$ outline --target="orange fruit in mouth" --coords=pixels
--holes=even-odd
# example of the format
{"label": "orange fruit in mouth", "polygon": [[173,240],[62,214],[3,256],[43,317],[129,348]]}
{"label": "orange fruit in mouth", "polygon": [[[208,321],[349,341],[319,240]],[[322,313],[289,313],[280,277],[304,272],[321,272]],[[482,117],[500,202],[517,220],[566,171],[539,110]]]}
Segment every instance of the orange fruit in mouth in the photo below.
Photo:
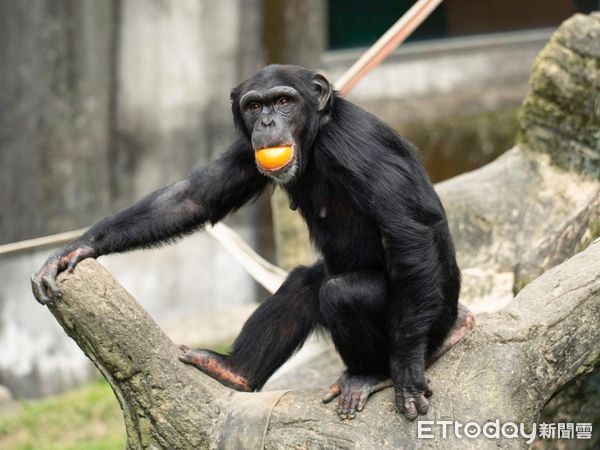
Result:
{"label": "orange fruit in mouth", "polygon": [[256,161],[261,168],[268,170],[276,170],[281,168],[290,162],[293,157],[292,146],[281,146],[279,147],[264,148],[256,151],[255,154]]}

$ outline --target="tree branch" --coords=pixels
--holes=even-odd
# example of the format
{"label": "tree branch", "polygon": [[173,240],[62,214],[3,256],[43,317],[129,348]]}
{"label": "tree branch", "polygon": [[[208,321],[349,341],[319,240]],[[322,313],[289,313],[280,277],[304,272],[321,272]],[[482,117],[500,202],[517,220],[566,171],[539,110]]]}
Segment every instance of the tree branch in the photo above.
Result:
{"label": "tree branch", "polygon": [[[600,242],[596,241],[588,249],[546,273],[526,287],[509,307],[497,314],[480,316],[477,327],[465,341],[451,351],[427,372],[435,391],[428,420],[450,418],[464,422],[494,419],[529,422],[554,392],[575,377],[593,368],[600,358],[600,265]],[[178,361],[178,349],[141,307],[100,264],[93,260],[86,260],[77,266],[73,275],[62,275],[60,282],[63,295],[50,309],[65,330],[101,370],[113,388],[124,411],[129,447],[194,448],[216,447],[233,393],[195,369]],[[414,448],[419,446],[415,425],[406,421],[394,411],[392,389],[375,394],[363,412],[352,422],[340,421],[332,404],[321,404],[321,389],[287,393],[283,396],[273,411],[265,443],[267,448],[334,446],[343,448],[368,447],[378,443]],[[523,444],[512,440],[499,444],[504,448]],[[447,441],[436,441],[431,443],[443,449]],[[485,445],[484,440],[470,442],[473,446]]]}
{"label": "tree branch", "polygon": [[215,381],[201,375],[197,370],[178,361],[179,350],[138,303],[111,275],[107,270],[94,260],[86,260],[79,264],[72,275],[62,275],[59,282],[63,293],[62,298],[49,308],[69,336],[73,338],[111,384],[124,412],[129,448],[142,448],[154,445],[160,448],[203,448],[214,438],[210,431],[224,419],[226,400],[233,394]]}

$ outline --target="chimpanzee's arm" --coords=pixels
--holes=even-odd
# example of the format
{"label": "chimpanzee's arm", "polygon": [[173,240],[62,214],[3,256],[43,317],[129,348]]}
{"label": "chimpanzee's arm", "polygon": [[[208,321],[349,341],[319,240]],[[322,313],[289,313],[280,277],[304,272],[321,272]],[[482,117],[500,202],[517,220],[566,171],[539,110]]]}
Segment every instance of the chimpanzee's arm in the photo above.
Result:
{"label": "chimpanzee's arm", "polygon": [[394,384],[398,409],[410,419],[427,410],[430,392],[425,376],[425,355],[430,331],[444,309],[443,283],[447,273],[440,257],[437,227],[446,224],[443,209],[423,169],[412,155],[407,151],[402,155],[393,150],[379,151],[368,154],[369,147],[365,147],[367,151],[344,153],[344,158],[331,156],[335,176],[329,179],[338,183],[340,191],[345,192],[356,209],[375,223],[380,231],[385,260],[388,294],[386,318],[389,341],[389,361],[392,380]]}
{"label": "chimpanzee's arm", "polygon": [[372,217],[380,227],[385,256],[388,285],[388,304],[386,317],[389,340],[390,370],[395,389],[397,407],[408,419],[415,419],[417,415],[426,413],[428,408],[428,398],[431,394],[425,375],[425,358],[431,329],[446,310],[445,286],[449,283],[445,247],[451,242],[440,242],[442,234],[438,233],[438,227],[445,227],[445,215],[437,197],[421,169],[411,163],[407,171],[384,169],[378,173],[378,180],[373,182],[369,190]]}
{"label": "chimpanzee's arm", "polygon": [[416,418],[418,414],[426,414],[428,407],[428,398],[431,394],[425,375],[425,360],[429,336],[433,326],[444,309],[443,284],[442,275],[435,242],[434,231],[418,224],[404,224],[405,237],[401,238],[395,232],[384,236],[388,281],[388,302],[386,318],[389,341],[390,371],[396,394],[396,403],[398,410],[411,420]]}
{"label": "chimpanzee's arm", "polygon": [[208,222],[215,223],[259,194],[268,183],[268,179],[260,174],[256,168],[253,149],[245,142],[237,142],[220,158],[208,165],[192,173],[188,178],[153,192],[127,208],[113,215],[103,218],[91,227],[83,236],[51,255],[43,266],[32,278],[33,289],[37,299],[43,304],[51,301],[52,296],[60,294],[55,280],[58,273],[67,269],[72,270],[79,261],[86,258],[158,245],[169,242],[182,235],[193,231]]}
{"label": "chimpanzee's arm", "polygon": [[153,192],[131,206],[111,216],[106,217],[93,225],[83,238],[93,245],[100,255],[159,245],[196,229],[208,222],[216,223],[260,193],[265,186],[268,179],[260,174],[255,167],[253,150],[242,145],[232,147],[225,155],[208,165],[192,173],[188,178]]}

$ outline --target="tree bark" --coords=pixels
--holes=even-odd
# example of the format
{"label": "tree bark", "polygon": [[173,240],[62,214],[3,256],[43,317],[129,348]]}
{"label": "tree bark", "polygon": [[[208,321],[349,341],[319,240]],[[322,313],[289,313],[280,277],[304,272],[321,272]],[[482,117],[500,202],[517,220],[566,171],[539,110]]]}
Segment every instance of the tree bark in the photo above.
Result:
{"label": "tree bark", "polygon": [[520,131],[515,148],[485,167],[441,183],[436,187],[448,212],[451,231],[457,245],[459,263],[463,272],[464,284],[461,296],[475,311],[491,311],[509,303],[515,293],[545,270],[565,260],[600,235],[600,102],[600,12],[588,16],[577,14],[562,24],[536,59],[530,81],[530,90],[519,112]]}
{"label": "tree bark", "polygon": [[[449,418],[463,422],[493,419],[530,423],[551,395],[575,377],[591,370],[600,360],[600,270],[600,240],[581,253],[547,272],[523,289],[509,307],[494,315],[481,315],[475,330],[428,371],[435,392],[427,420]],[[129,448],[216,448],[234,393],[195,369],[178,361],[178,349],[141,307],[100,264],[93,260],[86,260],[77,266],[74,274],[61,276],[60,283],[63,295],[50,309],[65,330],[94,362],[112,386],[124,412]],[[321,404],[322,389],[291,391],[284,395],[273,409],[265,439],[265,448],[361,448],[388,447],[417,448],[423,443],[416,438],[417,426],[404,420],[394,409],[392,389],[388,389],[374,395],[363,412],[350,422],[341,421],[336,415],[334,404]],[[459,442],[462,448],[486,448],[491,442],[482,438]],[[523,447],[523,440],[508,440],[497,443],[503,448]],[[432,448],[448,448],[449,440],[430,441]]]}

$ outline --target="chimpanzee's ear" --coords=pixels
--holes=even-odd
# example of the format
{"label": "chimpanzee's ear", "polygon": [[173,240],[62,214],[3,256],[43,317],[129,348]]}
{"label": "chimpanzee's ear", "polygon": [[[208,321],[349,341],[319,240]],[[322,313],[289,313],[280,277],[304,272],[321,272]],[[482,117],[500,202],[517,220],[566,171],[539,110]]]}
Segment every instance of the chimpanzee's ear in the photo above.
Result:
{"label": "chimpanzee's ear", "polygon": [[239,86],[231,90],[230,94],[231,108],[233,119],[234,125],[237,130],[244,132],[247,136],[247,131],[245,127],[243,117],[241,113],[239,105],[240,92],[240,88]]}
{"label": "chimpanzee's ear", "polygon": [[332,89],[331,85],[327,79],[321,74],[318,73],[313,76],[313,83],[317,92],[318,106],[318,110],[319,112],[325,109],[328,104],[330,103],[332,94]]}

